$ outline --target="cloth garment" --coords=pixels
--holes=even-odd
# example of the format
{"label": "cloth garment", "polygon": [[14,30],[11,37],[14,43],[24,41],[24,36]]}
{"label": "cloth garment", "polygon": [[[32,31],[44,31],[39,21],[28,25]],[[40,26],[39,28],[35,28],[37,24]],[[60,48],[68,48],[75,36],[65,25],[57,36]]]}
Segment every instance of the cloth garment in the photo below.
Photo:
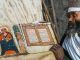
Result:
{"label": "cloth garment", "polygon": [[73,60],[80,60],[80,22],[79,21],[75,21],[75,24],[69,24],[68,29],[67,28],[68,33],[66,35],[66,37],[65,37],[62,45],[63,47],[69,54],[72,59]]}
{"label": "cloth garment", "polygon": [[2,40],[1,42],[2,54],[3,55],[6,51],[11,50],[16,51],[16,54],[18,52],[17,47],[15,45],[13,40],[11,39],[10,41],[6,42],[6,40]]}
{"label": "cloth garment", "polygon": [[[12,51],[13,52],[14,50],[17,54],[18,51],[13,39],[12,35],[8,32],[5,33],[8,35],[4,36],[4,34],[1,34],[0,36],[2,36],[2,40],[0,40],[1,47],[2,53],[2,55],[5,55],[3,54],[8,53]],[[10,39],[8,41],[5,39]]]}
{"label": "cloth garment", "polygon": [[73,60],[80,60],[80,36],[79,38],[78,33],[76,33],[73,35],[72,33],[70,37],[67,36],[64,41],[62,46],[63,46],[64,49],[68,51],[69,54],[72,59]]}
{"label": "cloth garment", "polygon": [[9,57],[4,58],[6,57],[1,57],[0,60],[57,60],[55,57],[54,53],[50,51],[45,52],[40,53],[32,54],[21,55]]}

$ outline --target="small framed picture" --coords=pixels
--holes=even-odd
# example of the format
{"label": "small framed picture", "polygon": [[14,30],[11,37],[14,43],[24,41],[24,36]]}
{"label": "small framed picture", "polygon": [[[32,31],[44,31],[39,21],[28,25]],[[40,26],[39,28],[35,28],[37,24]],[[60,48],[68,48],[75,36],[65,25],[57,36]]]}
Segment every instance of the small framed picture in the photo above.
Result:
{"label": "small framed picture", "polygon": [[48,43],[48,44],[52,43],[53,39],[50,31],[48,27],[48,24],[38,24],[40,25],[35,25],[35,29],[36,29],[40,39],[39,40],[43,43]]}
{"label": "small framed picture", "polygon": [[0,26],[0,38],[1,50],[1,55],[14,55],[18,53],[18,50],[16,46],[14,41],[13,34],[12,35],[10,28],[12,27],[4,26]]}
{"label": "small framed picture", "polygon": [[14,25],[13,27],[14,33],[18,43],[20,49],[19,53],[26,53],[25,43],[24,42],[22,36],[22,32],[20,30],[20,26],[18,25]]}
{"label": "small framed picture", "polygon": [[35,28],[35,26],[28,24],[22,24],[23,31],[26,39],[27,45],[29,46],[33,44],[39,43],[39,42]]}
{"label": "small framed picture", "polygon": [[35,46],[42,45],[49,45],[54,43],[53,38],[50,31],[48,27],[48,24],[46,24],[42,23],[44,24],[40,24],[34,25],[36,24],[32,25],[34,24],[22,24],[23,31],[25,36],[26,40],[28,46],[33,46],[37,45]]}

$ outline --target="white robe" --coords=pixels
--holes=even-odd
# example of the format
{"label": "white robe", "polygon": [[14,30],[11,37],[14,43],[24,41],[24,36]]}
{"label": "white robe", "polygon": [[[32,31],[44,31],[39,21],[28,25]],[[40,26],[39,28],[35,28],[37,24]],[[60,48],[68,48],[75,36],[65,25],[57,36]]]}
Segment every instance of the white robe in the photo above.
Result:
{"label": "white robe", "polygon": [[72,59],[73,60],[80,60],[80,38],[76,32],[75,35],[71,34],[71,37],[66,37],[63,43],[63,48],[68,51],[69,54]]}

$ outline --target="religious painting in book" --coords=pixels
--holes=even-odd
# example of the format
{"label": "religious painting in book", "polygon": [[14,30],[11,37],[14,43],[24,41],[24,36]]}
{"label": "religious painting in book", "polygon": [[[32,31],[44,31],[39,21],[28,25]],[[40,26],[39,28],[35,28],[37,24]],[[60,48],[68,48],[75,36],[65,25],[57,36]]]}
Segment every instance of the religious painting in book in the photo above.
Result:
{"label": "religious painting in book", "polygon": [[18,25],[14,25],[13,27],[14,33],[18,42],[20,49],[20,53],[26,53],[25,42],[24,44],[23,39],[20,31],[21,29],[20,30]]}
{"label": "religious painting in book", "polygon": [[19,52],[18,51],[18,50],[16,46],[12,35],[8,26],[0,26],[0,41],[2,53],[0,54],[5,55],[14,55]]}
{"label": "religious painting in book", "polygon": [[36,46],[41,45],[49,45],[54,43],[53,40],[51,33],[48,27],[48,25],[43,23],[44,24],[31,25],[33,24],[22,24],[23,31],[25,36],[26,40],[28,46],[35,46],[38,45]]}

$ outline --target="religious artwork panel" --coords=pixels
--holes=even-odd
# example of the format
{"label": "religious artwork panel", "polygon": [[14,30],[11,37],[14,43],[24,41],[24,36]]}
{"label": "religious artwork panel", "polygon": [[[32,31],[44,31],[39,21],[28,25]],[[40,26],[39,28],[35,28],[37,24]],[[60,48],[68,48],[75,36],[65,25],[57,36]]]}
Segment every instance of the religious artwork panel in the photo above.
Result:
{"label": "religious artwork panel", "polygon": [[13,36],[11,32],[10,31],[9,27],[7,26],[0,26],[0,38],[1,50],[1,55],[14,55],[18,53],[18,50],[15,44]]}
{"label": "religious artwork panel", "polygon": [[14,33],[18,43],[20,49],[20,53],[26,53],[26,50],[24,41],[22,36],[22,32],[19,31],[21,30],[20,27],[18,25],[14,25],[13,27]]}
{"label": "religious artwork panel", "polygon": [[53,38],[50,30],[48,26],[50,24],[46,23],[40,23],[42,24],[35,25],[35,29],[36,29],[39,35],[40,39],[38,40],[40,40],[42,44],[47,45],[55,43],[53,42]]}
{"label": "religious artwork panel", "polygon": [[53,44],[53,39],[49,29],[47,25],[48,24],[43,24],[45,23],[41,24],[36,24],[38,25],[34,24],[22,24],[23,31],[25,36],[26,41],[28,46],[35,46],[38,45],[36,46],[42,45],[46,45]]}
{"label": "religious artwork panel", "polygon": [[22,24],[22,26],[25,37],[28,47],[29,46],[32,44],[34,44],[39,43],[39,42],[35,29],[35,27],[29,24]]}

